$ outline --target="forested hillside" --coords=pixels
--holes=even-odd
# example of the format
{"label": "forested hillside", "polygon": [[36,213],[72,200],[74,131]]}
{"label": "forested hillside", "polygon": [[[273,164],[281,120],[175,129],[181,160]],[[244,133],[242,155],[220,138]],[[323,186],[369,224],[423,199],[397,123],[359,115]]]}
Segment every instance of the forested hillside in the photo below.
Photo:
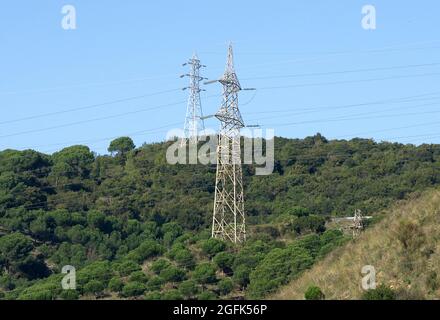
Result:
{"label": "forested hillside", "polygon": [[[263,298],[311,266],[335,248],[349,239],[338,230],[326,230],[326,222],[330,216],[350,216],[357,207],[365,213],[373,213],[388,207],[395,201],[417,191],[422,191],[440,183],[440,145],[418,146],[375,142],[363,139],[328,141],[319,134],[303,139],[275,138],[275,172],[268,176],[254,176],[254,166],[244,166],[244,180],[249,239],[244,246],[234,246],[210,238],[209,228],[211,219],[216,166],[190,165],[168,165],[164,157],[169,143],[150,144],[135,148],[130,138],[120,138],[110,143],[111,156],[96,156],[87,146],[72,146],[48,156],[31,150],[21,151],[7,150],[0,152],[0,298],[9,299],[143,298],[158,299]],[[74,265],[77,271],[77,290],[62,290],[60,283],[62,277],[61,268],[65,265]]]}

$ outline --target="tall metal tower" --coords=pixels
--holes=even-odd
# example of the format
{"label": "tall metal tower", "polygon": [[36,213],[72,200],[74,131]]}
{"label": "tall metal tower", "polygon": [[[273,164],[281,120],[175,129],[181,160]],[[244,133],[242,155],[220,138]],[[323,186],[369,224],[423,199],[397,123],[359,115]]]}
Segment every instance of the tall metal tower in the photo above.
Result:
{"label": "tall metal tower", "polygon": [[183,64],[183,66],[190,65],[190,73],[182,75],[182,78],[186,76],[189,77],[190,82],[188,87],[183,88],[183,90],[189,89],[190,92],[189,95],[185,120],[184,127],[184,137],[181,141],[181,146],[186,144],[187,139],[192,139],[196,142],[200,133],[205,129],[204,125],[201,102],[200,95],[201,90],[200,87],[200,82],[206,78],[200,77],[200,69],[205,66],[201,64],[195,52],[192,57],[188,62]]}
{"label": "tall metal tower", "polygon": [[238,106],[238,92],[242,89],[239,82],[234,69],[232,45],[229,45],[227,63],[225,73],[219,81],[223,86],[223,102],[215,117],[219,119],[221,124],[217,149],[217,165],[212,230],[212,237],[231,241],[235,243],[245,242],[246,238],[242,173],[240,145],[240,130],[244,125]]}
{"label": "tall metal tower", "polygon": [[354,213],[353,222],[353,227],[352,225],[353,231],[353,238],[357,238],[360,234],[363,228],[363,218],[362,213],[360,209],[356,209]]}

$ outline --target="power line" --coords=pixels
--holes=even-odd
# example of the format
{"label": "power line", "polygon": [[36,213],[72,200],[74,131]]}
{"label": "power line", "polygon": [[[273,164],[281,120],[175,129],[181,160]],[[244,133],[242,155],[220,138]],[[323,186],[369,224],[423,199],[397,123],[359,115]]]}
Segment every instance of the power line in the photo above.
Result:
{"label": "power line", "polygon": [[162,91],[141,95],[135,96],[119,99],[109,101],[101,103],[93,104],[80,107],[76,107],[59,111],[52,112],[46,113],[20,118],[3,121],[0,122],[0,125],[5,124],[15,123],[23,121],[37,119],[46,117],[74,112],[76,111],[87,110],[108,105],[135,100],[162,94],[180,91],[178,87],[177,89],[173,89]]}
{"label": "power line", "polygon": [[276,124],[270,124],[265,126],[272,126],[276,127],[293,125],[297,125],[313,123],[332,122],[342,121],[357,120],[371,119],[380,118],[397,117],[404,116],[408,116],[424,114],[433,114],[440,113],[440,110],[436,110],[434,111],[418,112],[399,114],[394,114],[384,115],[365,117],[344,118],[322,119],[314,120],[302,121],[286,123]]}
{"label": "power line", "polygon": [[[421,98],[422,96],[427,96],[431,94],[423,94],[421,95],[411,96],[405,97],[380,100],[351,104],[340,105],[326,106],[315,107],[301,108],[293,110],[291,109],[293,108],[276,110],[277,109],[270,109],[271,111],[250,112],[244,113],[248,115],[254,114],[277,113],[283,113],[287,114],[298,115],[312,113],[322,111],[330,110],[345,109],[357,107],[361,107],[375,105],[389,104],[404,103],[420,101],[431,100],[435,100],[440,98],[440,96]],[[440,93],[440,92],[435,92],[430,95],[437,93]],[[419,96],[420,98],[414,99]]]}
{"label": "power line", "polygon": [[[305,121],[293,123],[296,124],[311,123],[308,121],[312,121],[312,123],[318,122],[352,120],[369,119],[369,117],[365,118],[356,118],[364,115],[368,115],[373,114],[396,110],[401,110],[431,106],[435,106],[439,104],[439,102],[435,102],[433,103],[429,103],[417,105],[402,107],[402,106],[385,109],[378,111],[371,111],[362,113],[347,115],[351,117],[344,116],[335,118],[324,118],[322,119]],[[313,113],[318,111],[310,111],[308,112],[289,113],[277,116],[261,118],[250,119],[254,121],[280,118],[284,118],[288,115],[297,115]],[[397,116],[413,115],[415,113],[409,114],[398,113]],[[389,115],[383,115],[383,117],[394,116],[394,114]],[[424,114],[424,112],[417,112],[416,114]],[[432,113],[437,113],[439,111],[432,111]],[[277,124],[273,124],[273,126],[280,126]],[[426,113],[431,113],[430,111]],[[284,123],[280,125],[285,125]]]}
{"label": "power line", "polygon": [[440,75],[440,73],[423,73],[425,74],[406,75],[386,77],[355,80],[348,80],[331,82],[311,83],[303,84],[289,85],[277,86],[261,87],[257,90],[268,90],[279,89],[296,88],[309,87],[320,86],[335,85],[342,84],[361,83],[368,82],[381,81],[399,79],[413,78],[431,76],[436,76]]}
{"label": "power line", "polygon": [[[65,124],[49,127],[24,131],[0,136],[0,138],[4,138],[22,135],[33,133],[42,132],[50,130],[68,127],[86,123],[89,123],[97,121],[110,119],[117,118],[129,115],[131,115],[162,108],[181,104],[186,102],[184,101],[180,101],[178,102],[170,103],[142,109],[140,109],[128,112],[121,113],[109,116],[101,117],[73,122]],[[216,97],[219,95],[214,95],[209,97]]]}
{"label": "power line", "polygon": [[304,77],[333,75],[336,74],[346,74],[351,73],[368,72],[379,71],[390,70],[394,70],[423,67],[436,66],[440,65],[440,63],[428,63],[426,64],[404,65],[399,66],[387,67],[383,67],[369,68],[349,70],[337,71],[325,72],[311,73],[284,75],[267,76],[255,77],[243,78],[243,80],[255,80],[270,79],[285,78]]}
{"label": "power line", "polygon": [[[372,133],[376,133],[384,131],[389,131],[409,128],[413,127],[424,126],[431,124],[436,124],[439,122],[433,122],[435,123],[429,122],[431,123],[423,123],[415,125],[393,128],[388,128],[384,130],[372,131],[354,134],[345,135],[337,137],[346,137],[354,135],[360,135]],[[334,106],[335,108],[353,106],[360,106],[377,103],[376,104],[392,101],[396,101],[410,98],[420,96],[424,95],[415,95],[417,96],[409,96],[405,97],[379,101],[364,103],[355,104],[339,106]],[[116,137],[106,137],[108,138],[103,138],[91,140],[80,140],[68,142],[71,143],[79,143],[88,142],[103,141],[114,138]],[[31,148],[35,148],[47,146],[53,146],[67,144],[65,143],[56,143],[58,144],[43,145],[28,147]],[[155,129],[147,130],[125,134],[126,135],[135,135],[141,133],[150,131]],[[319,122],[324,122],[328,120],[332,121],[336,120],[334,119],[320,119]],[[158,128],[173,126],[179,123],[175,123],[160,127]],[[343,118],[341,119],[336,119],[337,120],[351,120],[349,119]],[[293,124],[301,124],[305,122],[296,122]],[[407,102],[412,100],[402,101],[400,102]],[[412,107],[418,107],[416,106],[409,106]],[[309,108],[313,110],[315,108]],[[145,109],[141,110],[145,112]],[[263,119],[268,119],[267,117]],[[279,126],[279,124],[276,125]],[[424,94],[425,95],[429,94]]]}
{"label": "power line", "polygon": [[114,85],[127,84],[146,81],[148,80],[163,79],[175,77],[175,74],[171,75],[152,76],[148,77],[128,79],[108,82],[94,83],[79,84],[44,88],[36,90],[12,91],[0,92],[0,95],[7,95],[24,94],[43,93],[74,88],[83,88],[92,87],[109,86]]}
{"label": "power line", "polygon": [[[20,118],[3,121],[0,122],[0,125],[15,123],[23,121],[43,118],[48,116],[52,116],[69,113],[77,111],[86,110],[108,105],[135,100],[158,95],[179,91],[181,89],[177,88],[142,95],[113,100],[101,103],[72,108],[64,110],[46,113]],[[261,90],[278,89],[300,87],[316,86],[341,84],[348,83],[365,82],[387,80],[402,78],[428,76],[439,75],[440,73],[425,73],[427,74],[397,76],[382,78],[368,79],[354,80],[330,82],[318,83],[303,84],[284,86],[263,87],[258,89]],[[425,66],[440,65],[440,63],[431,63],[429,64],[422,64],[414,65],[398,66],[387,68],[360,69],[356,70],[337,71],[332,73],[339,73],[356,72],[372,70],[378,70],[416,67]],[[301,75],[296,75],[276,76],[279,77],[283,77],[306,76],[306,74]],[[266,77],[260,77],[258,78],[247,78],[250,79],[263,79]]]}
{"label": "power line", "polygon": [[[154,93],[111,101],[106,102],[87,106],[74,108],[50,113],[43,114],[0,122],[0,124],[4,124],[17,122],[27,120],[41,118],[48,116],[55,115],[77,111],[87,109],[94,108],[106,105],[118,103],[126,101],[138,99],[149,96],[172,92],[180,90],[181,89],[172,89],[170,90],[162,91]],[[43,131],[74,125],[96,121],[119,117],[124,115],[136,113],[156,109],[157,108],[152,108],[144,109],[136,111],[129,113],[123,113],[116,115],[81,121],[69,124],[40,129],[31,130],[8,135],[0,136],[0,138],[9,137],[30,133],[38,132]],[[323,83],[311,84],[307,84],[291,86],[271,87],[267,87],[261,88],[258,90],[262,90],[281,89],[286,88],[310,86],[323,85],[338,84],[356,82],[360,82],[380,80],[385,80],[398,78],[402,78],[417,76],[436,75],[440,75],[440,73],[436,73],[434,74],[415,75],[409,76],[403,76],[387,78],[372,79],[368,79],[353,81],[346,81]],[[175,104],[169,104],[163,106],[173,105]],[[178,102],[178,104],[183,102]]]}

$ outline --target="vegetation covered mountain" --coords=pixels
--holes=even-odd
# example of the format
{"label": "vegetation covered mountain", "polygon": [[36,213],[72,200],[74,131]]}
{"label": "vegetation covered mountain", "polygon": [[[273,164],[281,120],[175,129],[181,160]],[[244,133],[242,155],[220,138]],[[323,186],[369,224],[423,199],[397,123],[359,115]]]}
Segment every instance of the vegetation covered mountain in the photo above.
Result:
{"label": "vegetation covered mountain", "polygon": [[[350,240],[340,230],[328,229],[328,217],[352,215],[354,209],[359,208],[365,213],[380,211],[413,192],[425,190],[440,183],[440,145],[413,146],[394,143],[379,143],[364,139],[329,141],[318,134],[304,139],[275,138],[275,172],[268,176],[254,176],[254,166],[244,166],[244,178],[249,241],[240,247],[210,238],[209,228],[211,219],[216,166],[166,164],[165,154],[170,142],[145,145],[135,149],[130,138],[120,138],[110,143],[111,156],[97,156],[85,146],[71,146],[49,156],[30,150],[23,151],[7,150],[0,152],[0,299],[146,298],[158,299],[264,298],[321,260],[335,248]],[[62,268],[65,264],[76,267],[77,290],[61,290]]]}
{"label": "vegetation covered mountain", "polygon": [[382,213],[383,220],[367,230],[357,239],[335,250],[305,273],[284,287],[271,297],[278,299],[303,299],[308,287],[312,286],[320,288],[326,299],[358,299],[368,297],[361,285],[361,280],[366,274],[361,273],[362,267],[366,265],[374,266],[376,273],[376,289],[383,292],[385,287],[392,293],[391,298],[402,299],[440,299],[440,191],[433,190],[427,192],[420,197],[405,201]]}

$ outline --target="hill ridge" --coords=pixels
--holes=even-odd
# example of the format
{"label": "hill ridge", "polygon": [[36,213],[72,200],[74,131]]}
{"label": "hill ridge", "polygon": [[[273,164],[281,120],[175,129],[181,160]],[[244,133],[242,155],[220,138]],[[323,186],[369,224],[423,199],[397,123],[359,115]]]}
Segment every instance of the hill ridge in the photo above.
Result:
{"label": "hill ridge", "polygon": [[403,200],[381,214],[382,220],[361,234],[359,238],[336,249],[297,278],[282,288],[270,298],[275,299],[304,299],[304,293],[310,285],[318,286],[323,292],[327,299],[361,299],[363,292],[361,285],[361,268],[365,265],[371,265],[375,267],[377,285],[383,284],[397,292],[397,299],[440,299],[439,280],[438,275],[440,271],[440,190],[434,189],[408,200]]}

